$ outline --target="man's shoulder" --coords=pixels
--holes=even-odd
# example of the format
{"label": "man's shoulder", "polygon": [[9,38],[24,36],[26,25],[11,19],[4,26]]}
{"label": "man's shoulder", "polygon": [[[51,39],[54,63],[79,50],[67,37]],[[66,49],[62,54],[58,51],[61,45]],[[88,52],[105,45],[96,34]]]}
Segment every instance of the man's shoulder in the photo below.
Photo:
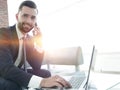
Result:
{"label": "man's shoulder", "polygon": [[15,29],[15,25],[11,26],[6,27],[8,26],[5,27],[1,27],[0,30],[1,31],[6,31]]}
{"label": "man's shoulder", "polygon": [[4,33],[8,32],[8,27],[1,27],[0,30],[0,34],[4,34]]}
{"label": "man's shoulder", "polygon": [[6,38],[10,36],[14,36],[13,35],[16,31],[15,26],[9,26],[7,27],[1,27],[0,30],[0,37],[6,37]]}

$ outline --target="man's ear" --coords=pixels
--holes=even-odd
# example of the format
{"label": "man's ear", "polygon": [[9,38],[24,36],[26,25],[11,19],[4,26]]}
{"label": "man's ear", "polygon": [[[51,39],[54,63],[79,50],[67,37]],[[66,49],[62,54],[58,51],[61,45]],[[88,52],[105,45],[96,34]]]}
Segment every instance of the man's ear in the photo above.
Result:
{"label": "man's ear", "polygon": [[16,15],[16,20],[18,20],[18,12]]}

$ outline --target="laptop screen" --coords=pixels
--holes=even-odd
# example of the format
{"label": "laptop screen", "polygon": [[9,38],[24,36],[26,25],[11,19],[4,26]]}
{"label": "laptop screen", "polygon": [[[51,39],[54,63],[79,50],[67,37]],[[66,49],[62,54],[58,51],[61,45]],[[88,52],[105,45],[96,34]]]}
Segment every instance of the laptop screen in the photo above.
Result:
{"label": "laptop screen", "polygon": [[92,67],[92,65],[94,54],[95,50],[95,46],[93,46],[93,50],[92,51],[90,63],[88,73],[87,79],[85,87],[85,90],[88,90],[89,79],[90,75],[90,71]]}

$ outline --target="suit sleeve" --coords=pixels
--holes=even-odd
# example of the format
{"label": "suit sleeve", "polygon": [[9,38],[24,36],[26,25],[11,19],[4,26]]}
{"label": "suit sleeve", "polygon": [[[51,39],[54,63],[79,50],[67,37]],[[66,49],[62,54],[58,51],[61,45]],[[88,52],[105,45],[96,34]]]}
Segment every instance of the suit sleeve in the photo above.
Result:
{"label": "suit sleeve", "polygon": [[44,55],[44,51],[40,53],[41,52],[37,52],[39,51],[35,49],[37,48],[34,47],[34,42],[32,38],[29,38],[29,40],[27,40],[27,48],[26,46],[27,52],[27,59],[29,63],[32,67],[33,69],[38,70],[41,68],[42,63]]}

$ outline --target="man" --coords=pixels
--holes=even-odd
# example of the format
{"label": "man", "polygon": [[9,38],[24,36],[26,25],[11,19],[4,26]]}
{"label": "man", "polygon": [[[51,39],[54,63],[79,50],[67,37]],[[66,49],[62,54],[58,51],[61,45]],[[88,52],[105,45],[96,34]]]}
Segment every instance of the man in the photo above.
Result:
{"label": "man", "polygon": [[[42,51],[37,50],[35,45],[41,45],[38,43],[35,44],[35,38],[40,39],[41,38],[40,35],[41,35],[39,29],[36,25],[36,19],[38,12],[36,4],[32,1],[28,0],[24,1],[23,1],[19,7],[18,13],[16,14],[16,18],[17,22],[16,25],[6,28],[1,28],[0,31],[0,90],[22,90],[22,86],[24,88],[29,88],[29,87],[33,88],[50,87],[58,86],[59,87],[71,87],[71,86],[66,80],[59,76],[51,76],[50,72],[46,70],[42,70],[41,67],[44,52]],[[22,49],[20,49],[21,44],[20,46],[21,41],[23,44],[23,38],[26,38],[26,61],[31,65],[32,69],[27,70],[27,72],[23,70],[23,66],[24,67],[20,60],[21,60],[22,56]],[[28,33],[29,32],[34,29],[34,35],[35,37],[33,40]]]}

